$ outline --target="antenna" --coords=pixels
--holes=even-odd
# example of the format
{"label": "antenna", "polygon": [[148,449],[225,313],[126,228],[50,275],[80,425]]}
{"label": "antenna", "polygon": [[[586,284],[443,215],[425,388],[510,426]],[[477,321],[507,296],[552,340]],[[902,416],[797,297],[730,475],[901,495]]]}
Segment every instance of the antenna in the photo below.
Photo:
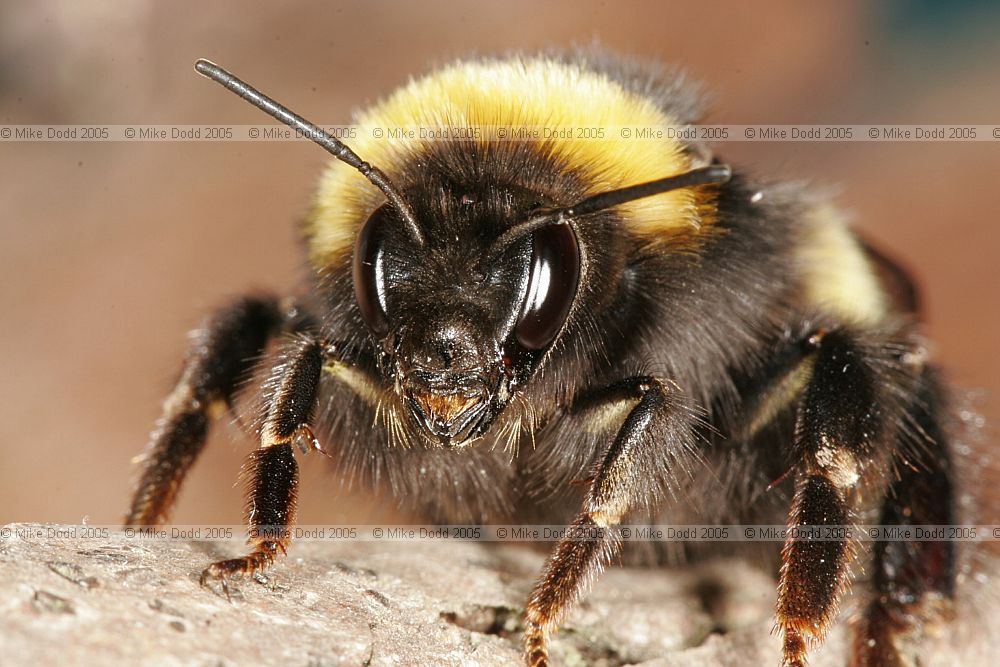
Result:
{"label": "antenna", "polygon": [[681,174],[615,190],[599,193],[568,207],[556,209],[543,209],[536,212],[532,217],[507,229],[494,241],[488,254],[494,256],[520,237],[537,229],[554,224],[561,224],[572,218],[576,218],[630,202],[681,188],[712,184],[726,183],[732,177],[732,169],[727,165],[717,164],[688,171]]}
{"label": "antenna", "polygon": [[243,81],[223,68],[205,59],[199,59],[195,64],[195,71],[220,84],[246,101],[283,123],[297,130],[322,147],[336,158],[355,168],[384,193],[392,205],[401,215],[411,234],[420,245],[426,245],[425,236],[412,210],[398,190],[381,170],[364,161],[346,145],[319,127],[283,106]]}

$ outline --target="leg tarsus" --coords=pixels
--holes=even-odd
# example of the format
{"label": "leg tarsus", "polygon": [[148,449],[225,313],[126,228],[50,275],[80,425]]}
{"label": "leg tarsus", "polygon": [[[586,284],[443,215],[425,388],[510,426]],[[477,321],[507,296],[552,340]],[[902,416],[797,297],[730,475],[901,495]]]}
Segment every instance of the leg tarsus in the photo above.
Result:
{"label": "leg tarsus", "polygon": [[530,622],[526,624],[525,637],[525,656],[528,667],[548,667],[549,663],[549,658],[547,645],[548,637],[548,633],[542,628]]}
{"label": "leg tarsus", "polygon": [[262,543],[251,553],[243,557],[218,561],[205,568],[199,579],[200,586],[207,586],[209,581],[219,581],[222,588],[228,599],[230,597],[228,579],[255,573],[265,568],[273,562],[279,550],[284,554],[284,547],[280,543],[267,541]]}
{"label": "leg tarsus", "polygon": [[801,633],[794,629],[786,629],[784,633],[783,642],[783,667],[805,667],[806,663],[807,643]]}

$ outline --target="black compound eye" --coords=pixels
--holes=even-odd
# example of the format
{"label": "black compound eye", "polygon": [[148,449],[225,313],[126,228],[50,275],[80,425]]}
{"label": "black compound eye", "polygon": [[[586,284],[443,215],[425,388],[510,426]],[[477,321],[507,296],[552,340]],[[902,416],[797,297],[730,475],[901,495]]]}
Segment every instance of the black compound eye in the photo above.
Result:
{"label": "black compound eye", "polygon": [[378,335],[385,335],[389,329],[386,311],[386,296],[384,252],[382,240],[384,227],[392,218],[394,210],[385,205],[376,210],[365,224],[357,238],[354,255],[353,278],[355,297],[363,318],[372,331]]}
{"label": "black compound eye", "polygon": [[515,326],[514,332],[518,343],[527,350],[542,350],[553,341],[561,329],[568,315],[577,291],[581,268],[580,252],[575,233],[569,224],[554,224],[539,229],[533,233],[531,271],[525,300]]}

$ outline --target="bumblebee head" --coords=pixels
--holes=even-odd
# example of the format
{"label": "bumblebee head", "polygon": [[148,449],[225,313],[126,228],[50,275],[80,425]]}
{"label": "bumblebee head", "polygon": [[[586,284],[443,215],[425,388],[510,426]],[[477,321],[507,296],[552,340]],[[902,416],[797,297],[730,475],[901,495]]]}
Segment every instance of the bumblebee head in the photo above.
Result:
{"label": "bumblebee head", "polygon": [[381,341],[379,368],[425,436],[435,444],[454,447],[469,443],[489,430],[516,390],[529,380],[565,326],[577,296],[582,268],[581,250],[574,227],[569,222],[533,227],[519,225],[518,213],[531,211],[537,196],[523,190],[492,191],[488,196],[456,195],[452,201],[427,205],[419,194],[411,197],[418,221],[448,219],[441,224],[421,224],[434,233],[415,235],[406,227],[399,212],[389,202],[375,211],[358,233],[353,256],[353,287],[358,307],[370,331]]}

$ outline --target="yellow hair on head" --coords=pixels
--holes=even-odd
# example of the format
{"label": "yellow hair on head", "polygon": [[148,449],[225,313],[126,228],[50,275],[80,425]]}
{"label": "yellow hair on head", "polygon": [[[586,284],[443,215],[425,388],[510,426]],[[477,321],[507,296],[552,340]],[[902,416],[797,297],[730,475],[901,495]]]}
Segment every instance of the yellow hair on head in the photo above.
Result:
{"label": "yellow hair on head", "polygon": [[[385,136],[390,128],[447,127],[489,127],[477,141],[489,143],[494,127],[561,128],[603,128],[604,139],[565,137],[538,139],[538,149],[572,166],[589,186],[587,195],[682,173],[691,167],[690,160],[676,139],[623,138],[622,128],[655,128],[663,130],[677,125],[651,100],[627,90],[607,76],[573,64],[541,58],[460,62],[412,81],[391,95],[388,99],[359,115],[357,138],[348,141],[352,149],[365,160],[383,170],[392,180],[397,166],[420,154],[428,139]],[[350,254],[360,226],[385,198],[364,176],[346,164],[334,160],[321,180],[316,206],[307,224],[312,262],[318,266],[330,265]],[[704,208],[693,189],[681,189],[620,206],[631,232],[651,237],[696,232],[703,220]]]}

